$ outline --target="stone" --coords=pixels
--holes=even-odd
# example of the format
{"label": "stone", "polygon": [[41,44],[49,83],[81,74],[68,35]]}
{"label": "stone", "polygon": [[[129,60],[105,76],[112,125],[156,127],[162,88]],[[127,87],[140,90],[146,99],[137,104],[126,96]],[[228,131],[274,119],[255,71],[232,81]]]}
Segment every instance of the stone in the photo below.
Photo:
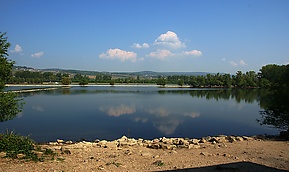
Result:
{"label": "stone", "polygon": [[123,136],[119,139],[117,140],[123,142],[128,140],[129,139],[125,136]]}
{"label": "stone", "polygon": [[237,141],[244,141],[243,137],[239,137],[239,136],[235,138]]}
{"label": "stone", "polygon": [[117,148],[118,144],[118,142],[117,142],[111,141],[113,142],[107,142],[105,145],[109,148]]}
{"label": "stone", "polygon": [[206,143],[208,141],[203,138],[200,140],[199,139],[199,143]]}
{"label": "stone", "polygon": [[105,140],[103,140],[99,142],[98,145],[100,145],[102,147],[106,147],[107,141]]}
{"label": "stone", "polygon": [[58,145],[58,143],[56,142],[50,142],[47,144],[52,145]]}
{"label": "stone", "polygon": [[254,140],[252,137],[242,136],[243,139],[247,141]]}
{"label": "stone", "polygon": [[57,139],[57,143],[64,143],[64,140],[60,139]]}
{"label": "stone", "polygon": [[0,157],[5,157],[6,156],[6,152],[0,152]]}
{"label": "stone", "polygon": [[189,144],[188,149],[198,149],[202,147],[199,145],[193,144]]}
{"label": "stone", "polygon": [[212,155],[207,152],[202,152],[199,154],[205,156],[209,156]]}
{"label": "stone", "polygon": [[27,155],[23,154],[17,154],[17,158],[20,159],[25,157]]}
{"label": "stone", "polygon": [[211,137],[208,141],[214,144],[216,143],[220,143],[219,142],[218,138],[214,137]]}
{"label": "stone", "polygon": [[176,148],[178,146],[174,145],[167,144],[163,145],[164,150],[165,149],[172,150]]}
{"label": "stone", "polygon": [[155,155],[155,156],[152,157],[154,158],[159,158],[159,155]]}
{"label": "stone", "polygon": [[148,157],[152,157],[153,155],[151,153],[147,152],[143,152],[142,154],[141,152],[141,156]]}
{"label": "stone", "polygon": [[235,142],[236,140],[234,136],[227,136],[226,139],[231,143]]}
{"label": "stone", "polygon": [[162,160],[158,160],[154,162],[153,165],[159,166],[163,166],[164,164],[164,162]]}
{"label": "stone", "polygon": [[198,145],[200,140],[198,139],[192,139],[189,141],[193,144],[194,144]]}
{"label": "stone", "polygon": [[157,149],[161,148],[161,145],[159,144],[150,144],[147,146],[148,148]]}
{"label": "stone", "polygon": [[70,141],[67,141],[64,143],[68,144],[72,144],[74,142]]}

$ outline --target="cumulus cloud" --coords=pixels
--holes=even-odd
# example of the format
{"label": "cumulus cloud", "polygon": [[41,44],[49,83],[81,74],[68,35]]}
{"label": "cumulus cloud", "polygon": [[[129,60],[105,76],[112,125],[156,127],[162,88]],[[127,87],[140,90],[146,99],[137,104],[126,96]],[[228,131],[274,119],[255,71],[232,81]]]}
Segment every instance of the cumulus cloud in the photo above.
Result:
{"label": "cumulus cloud", "polygon": [[143,48],[149,48],[149,45],[146,43],[144,43],[141,45],[137,43],[134,43],[131,47],[140,49]]}
{"label": "cumulus cloud", "polygon": [[197,56],[201,56],[202,54],[202,52],[198,50],[194,50],[190,51],[186,51],[182,53],[185,55],[190,55]]}
{"label": "cumulus cloud", "polygon": [[22,47],[18,44],[16,44],[13,50],[10,51],[13,53],[18,53],[22,52]]}
{"label": "cumulus cloud", "polygon": [[169,56],[171,56],[174,54],[170,51],[168,50],[157,50],[156,52],[152,52],[147,56],[155,58],[164,59]]}
{"label": "cumulus cloud", "polygon": [[106,52],[99,55],[99,58],[108,59],[112,59],[110,60],[116,59],[122,61],[120,62],[128,61],[135,62],[136,60],[137,54],[133,52],[121,50],[122,49],[115,48],[117,49],[110,49],[106,51]]}
{"label": "cumulus cloud", "polygon": [[44,52],[36,52],[38,53],[34,53],[30,56],[33,57],[38,58],[44,55]]}
{"label": "cumulus cloud", "polygon": [[229,61],[230,65],[235,66],[240,66],[238,65],[243,66],[247,65],[244,60],[240,60],[239,62],[231,61]]}
{"label": "cumulus cloud", "polygon": [[153,45],[160,45],[172,48],[178,48],[185,47],[185,44],[180,41],[176,33],[171,31],[167,31],[166,33],[160,35],[155,41]]}
{"label": "cumulus cloud", "polygon": [[238,64],[236,62],[232,61],[228,62],[230,63],[230,65],[234,66],[238,66]]}
{"label": "cumulus cloud", "polygon": [[242,60],[240,60],[239,63],[241,65],[248,65]]}

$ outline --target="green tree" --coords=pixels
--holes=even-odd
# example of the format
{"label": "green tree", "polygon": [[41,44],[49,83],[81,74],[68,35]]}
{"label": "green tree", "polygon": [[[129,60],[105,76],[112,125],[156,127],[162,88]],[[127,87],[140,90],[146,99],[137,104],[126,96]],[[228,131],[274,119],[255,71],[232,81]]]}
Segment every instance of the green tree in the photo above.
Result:
{"label": "green tree", "polygon": [[86,76],[81,76],[80,78],[79,85],[83,86],[88,84],[89,82],[89,78]]}
{"label": "green tree", "polygon": [[11,76],[12,72],[12,67],[14,63],[14,62],[7,59],[8,55],[9,57],[8,50],[9,46],[10,48],[10,44],[5,36],[6,32],[2,34],[0,31],[0,122],[3,122],[12,119],[19,113],[22,111],[23,104],[22,99],[18,98],[16,93],[8,92],[4,92],[3,89],[5,88],[5,84],[7,83]]}
{"label": "green tree", "polygon": [[166,81],[164,77],[159,77],[157,81],[157,85],[165,86],[166,85]]}
{"label": "green tree", "polygon": [[185,80],[182,79],[178,80],[178,84],[179,86],[183,86],[184,85],[184,81]]}
{"label": "green tree", "polygon": [[14,63],[13,61],[10,61],[6,58],[9,56],[8,53],[8,48],[10,47],[10,43],[7,40],[6,33],[1,33],[0,31],[0,90],[3,90],[7,81],[9,80],[12,74],[12,67]]}
{"label": "green tree", "polygon": [[69,85],[71,83],[71,79],[68,77],[62,77],[62,81],[61,81],[63,85]]}

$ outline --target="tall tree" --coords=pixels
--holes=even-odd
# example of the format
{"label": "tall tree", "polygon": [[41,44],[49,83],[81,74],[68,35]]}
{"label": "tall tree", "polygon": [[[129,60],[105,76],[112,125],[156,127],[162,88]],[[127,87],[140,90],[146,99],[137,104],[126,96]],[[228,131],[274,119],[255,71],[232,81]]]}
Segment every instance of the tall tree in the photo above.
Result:
{"label": "tall tree", "polygon": [[4,92],[3,90],[5,87],[5,85],[8,81],[11,76],[12,72],[12,67],[14,63],[14,62],[7,59],[8,55],[9,57],[8,50],[9,46],[10,48],[10,44],[7,40],[6,33],[1,33],[0,31],[0,122],[6,121],[11,119],[15,117],[19,112],[21,112],[23,105],[22,99],[19,99],[15,93],[9,92]]}
{"label": "tall tree", "polygon": [[7,40],[6,33],[1,33],[0,31],[0,90],[3,90],[7,81],[8,81],[12,74],[12,67],[14,63],[14,62],[7,59],[8,55],[8,48],[10,47],[10,43]]}

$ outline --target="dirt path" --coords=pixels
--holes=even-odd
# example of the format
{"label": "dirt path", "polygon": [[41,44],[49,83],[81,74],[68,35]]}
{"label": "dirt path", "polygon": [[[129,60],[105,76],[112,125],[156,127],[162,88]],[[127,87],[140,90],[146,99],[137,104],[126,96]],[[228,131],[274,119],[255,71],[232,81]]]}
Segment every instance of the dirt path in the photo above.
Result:
{"label": "dirt path", "polygon": [[141,145],[139,144],[123,144],[114,146],[112,143],[105,143],[105,146],[98,144],[87,142],[82,142],[74,144],[65,144],[43,145],[41,147],[51,149],[58,153],[54,160],[48,160],[44,162],[23,162],[23,161],[0,158],[0,171],[14,172],[17,171],[60,171],[68,172],[91,171],[164,171],[171,170],[182,171],[181,169],[189,171],[274,171],[285,170],[289,171],[289,141],[277,141],[267,140],[251,139],[246,140],[223,143],[209,142],[193,144],[192,146],[172,147],[153,147],[154,143]]}

